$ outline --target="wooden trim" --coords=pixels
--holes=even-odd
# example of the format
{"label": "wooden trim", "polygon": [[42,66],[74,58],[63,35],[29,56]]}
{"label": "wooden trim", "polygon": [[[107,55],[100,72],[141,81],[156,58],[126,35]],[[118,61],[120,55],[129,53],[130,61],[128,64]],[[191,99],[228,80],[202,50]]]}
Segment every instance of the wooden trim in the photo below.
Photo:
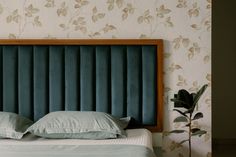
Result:
{"label": "wooden trim", "polygon": [[158,45],[162,43],[162,40],[160,39],[0,39],[0,45]]}
{"label": "wooden trim", "polygon": [[157,126],[143,126],[153,132],[162,132],[163,130],[163,96],[164,94],[163,89],[164,89],[163,82],[163,40],[161,39],[0,39],[0,45],[156,45],[157,47],[157,101],[158,99],[157,106]]}

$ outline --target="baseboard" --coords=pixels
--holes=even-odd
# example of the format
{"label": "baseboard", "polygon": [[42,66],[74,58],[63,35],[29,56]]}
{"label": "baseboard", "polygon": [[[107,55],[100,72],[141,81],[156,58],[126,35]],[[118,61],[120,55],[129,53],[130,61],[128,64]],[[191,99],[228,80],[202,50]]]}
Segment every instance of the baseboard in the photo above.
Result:
{"label": "baseboard", "polygon": [[236,139],[232,138],[233,139],[229,138],[231,139],[217,139],[216,138],[212,139],[213,146],[214,145],[236,145]]}

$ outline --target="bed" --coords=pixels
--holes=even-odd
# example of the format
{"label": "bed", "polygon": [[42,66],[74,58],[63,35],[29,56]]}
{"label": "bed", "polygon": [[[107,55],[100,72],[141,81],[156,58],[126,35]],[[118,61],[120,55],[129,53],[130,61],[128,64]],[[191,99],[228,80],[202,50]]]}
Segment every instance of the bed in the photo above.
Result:
{"label": "bed", "polygon": [[162,74],[163,64],[163,41],[151,39],[114,39],[82,40],[72,39],[68,40],[56,39],[43,39],[39,40],[35,39],[7,40],[1,39],[0,44],[0,83],[0,111],[16,113],[32,120],[37,121],[48,113],[56,111],[92,111],[108,113],[119,118],[128,116],[132,117],[129,127],[124,131],[128,134],[126,138],[99,140],[69,139],[47,139],[35,136],[28,133],[20,140],[4,139],[0,139],[0,156],[10,157],[19,156],[51,157],[55,156],[82,157],[108,157],[112,156],[117,157],[123,156],[150,157],[155,156],[152,149],[151,132],[161,132],[163,128],[162,120],[163,116],[163,78]]}

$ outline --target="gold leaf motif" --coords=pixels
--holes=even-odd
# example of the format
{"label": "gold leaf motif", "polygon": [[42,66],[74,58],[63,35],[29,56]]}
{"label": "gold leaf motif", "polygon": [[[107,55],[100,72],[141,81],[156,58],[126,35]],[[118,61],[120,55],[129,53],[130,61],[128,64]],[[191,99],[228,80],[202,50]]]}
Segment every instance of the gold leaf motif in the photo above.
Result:
{"label": "gold leaf motif", "polygon": [[178,79],[177,86],[186,86],[187,85],[187,81],[186,80],[183,76],[179,75],[178,74]]}
{"label": "gold leaf motif", "polygon": [[103,33],[107,33],[109,31],[116,29],[116,27],[112,25],[108,24],[106,24],[106,25],[102,30],[105,32]]}
{"label": "gold leaf motif", "polygon": [[204,141],[206,142],[210,140],[210,134],[208,133],[207,132],[204,136]]}
{"label": "gold leaf motif", "polygon": [[33,22],[34,26],[41,27],[42,25],[42,24],[39,20],[39,16],[38,16],[34,18],[34,24]]}
{"label": "gold leaf motif", "polygon": [[98,11],[96,7],[94,7],[93,10],[92,21],[95,22],[96,22],[100,19],[104,18],[105,14],[106,13],[100,13],[96,14]]}
{"label": "gold leaf motif", "polygon": [[183,68],[179,65],[174,63],[172,63],[168,68],[167,70],[171,72],[175,72],[173,71],[181,69]]}
{"label": "gold leaf motif", "polygon": [[185,0],[178,0],[178,3],[176,7],[179,8],[186,8],[187,6],[187,1]]}
{"label": "gold leaf motif", "polygon": [[86,32],[87,34],[87,29],[85,25],[86,25],[86,22],[84,17],[78,17],[77,19],[72,22],[72,23],[74,26],[74,30],[77,31],[79,30],[80,31],[85,34]]}
{"label": "gold leaf motif", "polygon": [[54,0],[46,0],[47,2],[44,6],[48,8],[56,7],[55,6],[55,4]]}
{"label": "gold leaf motif", "polygon": [[196,30],[200,30],[202,28],[196,24],[192,24],[191,27]]}
{"label": "gold leaf motif", "polygon": [[128,3],[126,7],[122,10],[123,12],[122,16],[122,20],[128,19],[127,18],[129,14],[133,14],[134,13],[134,9],[131,3]]}
{"label": "gold leaf motif", "polygon": [[75,3],[74,8],[78,9],[84,6],[89,4],[89,1],[85,0],[74,0],[76,1],[76,5]]}
{"label": "gold leaf motif", "polygon": [[158,8],[156,8],[156,13],[157,17],[163,18],[165,15],[170,13],[171,11],[171,10],[166,8],[164,7],[166,6],[162,5]]}
{"label": "gold leaf motif", "polygon": [[167,17],[169,18],[166,18],[165,25],[167,27],[173,27],[174,26],[171,20],[171,17]]}
{"label": "gold leaf motif", "polygon": [[138,37],[141,39],[147,39],[149,37],[145,34],[142,34]]}
{"label": "gold leaf motif", "polygon": [[192,87],[189,88],[189,91],[197,92],[200,88],[199,84],[198,86],[198,81],[194,81],[192,84]]}
{"label": "gold leaf motif", "polygon": [[0,14],[4,13],[3,12],[3,8],[1,4],[0,5]]}
{"label": "gold leaf motif", "polygon": [[194,7],[188,11],[188,15],[191,17],[198,17],[199,16],[199,12],[200,8],[198,6],[196,1],[192,6]]}
{"label": "gold leaf motif", "polygon": [[148,10],[146,10],[143,14],[143,15],[138,17],[137,22],[140,24],[144,22],[148,24],[153,20],[153,16],[150,15],[150,11]]}
{"label": "gold leaf motif", "polygon": [[66,3],[64,1],[61,5],[61,8],[57,9],[57,15],[60,16],[66,16],[67,15],[68,7],[66,7]]}
{"label": "gold leaf motif", "polygon": [[38,13],[39,11],[39,9],[38,8],[34,8],[32,4],[30,4],[26,9],[25,7],[26,14],[25,12],[25,16],[30,17],[34,16],[32,15]]}
{"label": "gold leaf motif", "polygon": [[204,60],[204,62],[205,64],[209,62],[210,60],[210,56],[208,55],[206,55],[203,60]]}
{"label": "gold leaf motif", "polygon": [[10,33],[8,36],[9,39],[16,39],[17,38],[15,34]]}
{"label": "gold leaf motif", "polygon": [[109,12],[110,11],[114,9],[114,0],[107,0],[108,8]]}
{"label": "gold leaf motif", "polygon": [[21,17],[18,13],[18,9],[14,10],[11,14],[12,15],[7,16],[6,21],[8,23],[12,22],[19,23],[19,22],[21,18]]}
{"label": "gold leaf motif", "polygon": [[165,52],[164,54],[164,58],[170,58],[172,54],[170,53]]}
{"label": "gold leaf motif", "polygon": [[123,6],[123,2],[125,1],[121,0],[116,0],[116,4],[118,8],[121,8]]}
{"label": "gold leaf motif", "polygon": [[211,75],[209,74],[207,74],[206,79],[209,81],[211,81]]}

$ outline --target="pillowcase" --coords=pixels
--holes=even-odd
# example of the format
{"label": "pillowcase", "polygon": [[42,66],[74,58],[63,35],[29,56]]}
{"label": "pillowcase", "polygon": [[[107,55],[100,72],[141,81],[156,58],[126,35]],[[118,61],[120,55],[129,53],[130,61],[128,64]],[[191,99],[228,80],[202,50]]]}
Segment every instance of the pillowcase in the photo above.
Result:
{"label": "pillowcase", "polygon": [[33,124],[33,121],[30,120],[22,116],[18,115],[14,113],[6,112],[0,112],[0,138],[8,138],[17,139],[21,139],[24,134],[24,133],[29,126]]}
{"label": "pillowcase", "polygon": [[123,129],[128,125],[126,120],[120,120],[106,113],[101,112],[79,111],[59,111],[55,112],[52,112],[46,115],[31,126],[26,130],[33,134],[39,136],[46,138],[69,138],[90,139],[105,139],[121,137],[126,137],[126,133]]}

